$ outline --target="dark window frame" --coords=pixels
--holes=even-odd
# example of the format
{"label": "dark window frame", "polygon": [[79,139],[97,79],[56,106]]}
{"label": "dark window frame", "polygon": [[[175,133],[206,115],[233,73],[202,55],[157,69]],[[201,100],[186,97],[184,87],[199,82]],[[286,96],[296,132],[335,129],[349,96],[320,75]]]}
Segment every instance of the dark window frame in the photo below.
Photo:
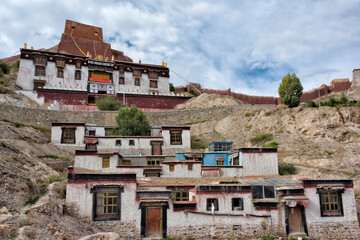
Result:
{"label": "dark window frame", "polygon": [[173,145],[182,145],[182,130],[170,130],[170,144]]}
{"label": "dark window frame", "polygon": [[[62,128],[61,143],[66,144],[75,144],[76,142],[76,128]],[[72,138],[71,136],[72,134]]]}
{"label": "dark window frame", "polygon": [[175,165],[169,165],[169,172],[174,172],[175,170]]}
{"label": "dark window frame", "polygon": [[[150,80],[150,82],[149,87],[152,88],[158,88],[158,81],[156,80]],[[151,84],[154,83],[156,84]]]}
{"label": "dark window frame", "polygon": [[[121,192],[123,192],[123,188],[95,188],[90,190],[91,193],[93,193],[93,208],[92,215],[93,221],[103,221],[116,220],[120,220],[121,218]],[[115,214],[111,214],[107,213],[101,215],[97,213],[97,208],[98,206],[103,206],[104,202],[105,204],[105,208],[107,212],[110,209],[107,207],[112,207],[113,211],[115,206],[116,207]],[[97,201],[103,197],[100,195],[106,193],[116,193],[110,197],[113,199],[116,197],[117,200],[115,204],[111,201],[110,205],[108,204],[110,201]],[[101,205],[99,203],[101,202]]]}
{"label": "dark window frame", "polygon": [[102,157],[102,168],[110,168],[110,157],[109,156],[106,156]]}
{"label": "dark window frame", "polygon": [[118,139],[115,141],[115,146],[122,146],[122,141]]}
{"label": "dark window frame", "polygon": [[75,70],[75,80],[81,80],[81,70]]}
{"label": "dark window frame", "polygon": [[[239,197],[237,198],[232,198],[232,211],[240,211],[244,210],[243,200],[244,199]],[[236,201],[239,201],[239,204],[236,204],[240,206],[235,206]],[[237,208],[239,209],[234,209]]]}
{"label": "dark window frame", "polygon": [[82,67],[82,62],[80,61],[76,61],[75,64],[76,69],[81,69]]}
{"label": "dark window frame", "polygon": [[135,140],[131,139],[130,141],[129,139],[129,146],[135,146]]}
{"label": "dark window frame", "polygon": [[192,171],[193,169],[193,164],[188,164],[188,171]]}
{"label": "dark window frame", "polygon": [[[46,67],[42,65],[36,65],[35,67],[35,71],[34,75],[37,76],[45,76],[46,74]],[[42,69],[42,70],[39,74],[39,70]],[[41,73],[42,72],[44,73]]]}
{"label": "dark window frame", "polygon": [[47,57],[45,56],[35,56],[33,61],[34,65],[38,65],[45,66],[47,65]]}
{"label": "dark window frame", "polygon": [[58,67],[64,68],[66,64],[66,63],[65,59],[56,59],[55,62],[56,67],[57,67],[60,68]]}
{"label": "dark window frame", "polygon": [[140,82],[140,78],[139,77],[135,77],[134,84],[136,86],[140,86],[141,85]]}
{"label": "dark window frame", "polygon": [[[251,188],[253,199],[275,199],[276,197],[276,190],[275,186],[271,185],[252,185]],[[269,188],[270,186],[273,189],[274,197],[265,197],[265,196],[270,193],[265,191],[268,190],[265,188]],[[261,190],[262,191],[257,191],[259,190]],[[254,194],[256,193],[257,195]],[[256,189],[257,187],[257,190]]]}
{"label": "dark window frame", "polygon": [[125,77],[124,76],[120,76],[119,79],[119,83],[120,85],[124,85],[125,83]]}
{"label": "dark window frame", "polygon": [[[340,217],[344,216],[343,204],[342,203],[342,190],[318,190],[320,205],[321,217]],[[336,210],[327,210],[329,211],[328,213],[326,209],[324,209],[325,204],[326,206],[327,204],[330,208],[333,202],[334,205],[335,201],[331,201],[331,196],[335,196],[337,197],[337,201],[338,209]],[[330,197],[330,198],[327,203],[324,203],[324,199],[326,196]]]}
{"label": "dark window frame", "polygon": [[189,191],[187,190],[173,190],[172,193],[172,200],[175,201],[190,201],[189,195]]}
{"label": "dark window frame", "polygon": [[206,211],[211,211],[212,202],[213,204],[214,202],[214,207],[215,207],[214,211],[219,211],[218,200],[218,198],[207,198],[206,201]]}
{"label": "dark window frame", "polygon": [[57,78],[64,78],[64,68],[62,67],[57,67]]}

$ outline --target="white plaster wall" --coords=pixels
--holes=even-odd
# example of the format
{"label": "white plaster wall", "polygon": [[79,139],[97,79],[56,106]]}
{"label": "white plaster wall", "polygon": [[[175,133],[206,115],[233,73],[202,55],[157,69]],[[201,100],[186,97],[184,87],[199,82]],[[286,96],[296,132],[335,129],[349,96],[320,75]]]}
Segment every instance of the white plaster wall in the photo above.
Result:
{"label": "white plaster wall", "polygon": [[16,84],[23,88],[23,90],[33,90],[34,83],[33,80],[36,79],[47,80],[46,79],[45,77],[37,77],[35,78],[34,74],[35,72],[35,65],[33,64],[33,60],[21,59],[20,58],[20,63],[19,70],[17,78]]}
{"label": "white plaster wall", "polygon": [[163,142],[163,154],[168,154],[178,152],[186,152],[191,151],[191,145],[190,134],[190,130],[182,130],[182,144],[180,145],[171,145],[170,142],[170,131],[168,130],[162,130]]}
{"label": "white plaster wall", "polygon": [[117,172],[118,159],[118,155],[114,155],[110,156],[110,167],[108,168],[102,168],[102,156],[92,155],[76,155],[75,157],[75,161],[74,166],[76,167],[99,171],[106,173],[113,172],[111,173]]}
{"label": "white plaster wall", "polygon": [[278,175],[278,157],[277,153],[242,153],[242,158],[243,168],[244,174],[247,176],[258,175]]}
{"label": "white plaster wall", "polygon": [[336,222],[340,223],[348,221],[358,221],[357,214],[356,205],[354,196],[354,192],[352,188],[347,188],[342,195],[342,200],[343,210],[344,216],[328,217],[321,217],[320,203],[319,194],[316,193],[316,188],[305,188],[304,191],[309,200],[309,206],[305,210],[306,220],[308,224],[315,223],[323,223],[330,222],[334,223]]}
{"label": "white plaster wall", "polygon": [[159,94],[164,95],[168,95],[170,94],[169,85],[169,78],[167,77],[163,77],[159,76],[158,82],[158,86]]}
{"label": "white plaster wall", "polygon": [[51,130],[51,143],[54,145],[60,146],[73,148],[75,145],[75,147],[79,147],[79,149],[81,149],[85,147],[84,140],[85,128],[82,126],[77,126],[73,128],[76,128],[75,133],[75,143],[73,144],[66,143],[61,143],[62,131],[62,130],[61,126],[53,126]]}
{"label": "white plaster wall", "polygon": [[[79,216],[92,218],[93,204],[93,193],[90,193],[90,188],[95,184],[99,185],[95,182],[90,182],[82,184],[72,183],[68,183],[67,186],[66,203],[70,205],[74,204],[78,209]],[[135,201],[136,195],[136,183],[124,183],[124,192],[121,193],[121,217],[120,221],[135,221],[137,226],[140,228],[141,215],[141,211],[138,207],[138,203]],[[107,181],[104,184],[110,185],[111,184],[117,185],[120,182],[116,181]]]}
{"label": "white plaster wall", "polygon": [[174,171],[169,171],[169,165],[167,164],[162,164],[162,173],[163,173],[161,177],[165,177],[182,178],[192,178],[201,177],[201,164],[193,164],[193,170],[188,170],[188,164],[174,164]]}
{"label": "white plaster wall", "polygon": [[[151,155],[151,146],[150,141],[155,139],[147,138],[124,138],[118,137],[120,138],[98,138],[98,143],[97,147],[98,151],[102,150],[111,151],[116,151],[120,153],[140,153],[144,155]],[[121,140],[121,146],[116,146],[116,140]],[[129,145],[129,140],[134,140],[135,144],[136,145]]]}

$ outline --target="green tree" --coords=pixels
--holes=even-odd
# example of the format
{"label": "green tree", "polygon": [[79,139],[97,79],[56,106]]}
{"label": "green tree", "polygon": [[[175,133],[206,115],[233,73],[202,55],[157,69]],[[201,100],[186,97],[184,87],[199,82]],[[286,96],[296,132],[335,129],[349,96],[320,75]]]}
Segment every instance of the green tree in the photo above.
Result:
{"label": "green tree", "polygon": [[99,110],[102,111],[117,111],[120,109],[121,105],[121,101],[116,100],[114,97],[106,96],[108,97],[97,97],[96,100],[96,104]]}
{"label": "green tree", "polygon": [[175,92],[175,88],[173,84],[171,83],[169,83],[169,86],[170,92]]}
{"label": "green tree", "polygon": [[284,76],[280,85],[278,89],[279,94],[281,99],[284,104],[289,106],[291,108],[296,107],[298,106],[300,102],[300,98],[303,92],[303,88],[299,79],[294,72],[291,76],[289,72],[288,74]]}
{"label": "green tree", "polygon": [[149,132],[151,127],[147,119],[145,114],[140,110],[133,106],[132,107],[122,108],[120,109],[117,118],[116,116],[116,121],[117,125],[114,130],[114,134],[118,135],[127,136],[144,136],[149,135]]}

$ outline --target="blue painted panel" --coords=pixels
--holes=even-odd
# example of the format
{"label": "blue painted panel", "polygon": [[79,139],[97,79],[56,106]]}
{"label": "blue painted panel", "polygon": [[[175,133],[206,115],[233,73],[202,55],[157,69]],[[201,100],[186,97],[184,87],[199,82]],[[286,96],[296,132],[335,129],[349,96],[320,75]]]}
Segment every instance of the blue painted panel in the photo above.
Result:
{"label": "blue painted panel", "polygon": [[224,166],[229,166],[229,160],[228,162],[229,156],[229,154],[225,153],[204,153],[203,167],[204,166],[218,166],[216,160],[216,156],[223,156],[224,158]]}
{"label": "blue painted panel", "polygon": [[185,160],[185,153],[175,153],[175,160]]}

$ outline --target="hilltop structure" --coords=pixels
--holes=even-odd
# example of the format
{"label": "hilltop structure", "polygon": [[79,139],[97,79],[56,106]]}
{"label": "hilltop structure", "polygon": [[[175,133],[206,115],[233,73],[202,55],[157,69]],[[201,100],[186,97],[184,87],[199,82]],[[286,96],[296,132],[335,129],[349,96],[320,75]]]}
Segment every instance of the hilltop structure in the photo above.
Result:
{"label": "hilltop structure", "polygon": [[35,50],[25,48],[21,49],[19,73],[16,84],[24,89],[23,93],[39,102],[49,102],[58,101],[58,109],[69,110],[96,110],[95,101],[96,97],[113,96],[122,101],[128,106],[135,106],[142,109],[153,110],[166,110],[173,109],[175,105],[187,101],[189,97],[176,96],[169,91],[169,69],[163,65],[135,63],[122,52],[111,48],[111,44],[104,42],[101,28],[87,25],[67,20],[64,32],[58,45],[48,50]]}
{"label": "hilltop structure", "polygon": [[[52,128],[52,142],[60,147],[71,148],[75,146],[83,149],[75,151],[75,165],[68,168],[67,196],[66,197],[67,209],[73,209],[74,213],[89,219],[102,226],[108,231],[118,232],[122,238],[157,237],[166,237],[225,238],[259,237],[267,235],[276,236],[308,236],[312,238],[325,237],[355,239],[360,236],[352,180],[299,180],[277,176],[277,150],[272,148],[234,149],[231,142],[212,142],[207,152],[194,152],[189,149],[190,132],[188,127],[157,127],[152,129],[152,136],[135,137],[113,136],[106,136],[106,128],[92,125],[55,123]],[[153,142],[159,143],[160,147],[155,152]]]}

